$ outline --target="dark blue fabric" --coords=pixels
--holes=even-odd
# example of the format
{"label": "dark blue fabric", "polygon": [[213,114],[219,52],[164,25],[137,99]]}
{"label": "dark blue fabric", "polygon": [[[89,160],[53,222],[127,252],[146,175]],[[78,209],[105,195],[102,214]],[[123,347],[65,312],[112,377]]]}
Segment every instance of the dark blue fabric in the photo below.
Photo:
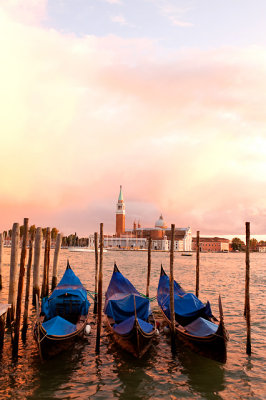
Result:
{"label": "dark blue fabric", "polygon": [[185,326],[184,328],[191,334],[195,336],[200,336],[202,337],[211,335],[217,332],[218,326],[210,321],[207,320],[203,318],[199,317],[191,323]]}
{"label": "dark blue fabric", "polygon": [[46,319],[50,319],[58,315],[66,319],[75,319],[75,316],[83,315],[87,315],[90,304],[87,298],[87,292],[80,280],[74,273],[71,268],[67,268],[61,280],[50,296],[42,299],[42,311],[45,315]]}
{"label": "dark blue fabric", "polygon": [[[184,317],[188,317],[196,315],[201,309],[205,308],[204,304],[192,293],[186,293],[177,282],[174,281],[174,303],[175,313],[179,315]],[[169,277],[166,275],[162,275],[160,278],[158,288],[157,297],[159,305],[165,313],[168,318],[170,318],[170,288]]]}
{"label": "dark blue fabric", "polygon": [[[135,317],[133,316],[118,324],[115,324],[113,327],[114,331],[119,334],[122,335],[129,334],[132,330],[134,326],[135,321]],[[143,319],[138,318],[138,322],[141,328],[144,332],[149,333],[154,329],[153,325],[147,322],[142,320]]]}
{"label": "dark blue fabric", "polygon": [[63,336],[72,333],[76,331],[76,325],[75,325],[64,319],[59,316],[57,316],[43,323],[42,325],[48,335],[61,336]]}
{"label": "dark blue fabric", "polygon": [[114,321],[118,323],[123,321],[128,318],[135,315],[134,300],[135,296],[137,317],[146,320],[151,313],[149,299],[141,297],[139,293],[131,283],[128,279],[127,279],[118,271],[114,271],[107,290],[104,310],[105,314],[114,319]]}
{"label": "dark blue fabric", "polygon": [[135,314],[134,301],[134,296],[135,298],[137,316],[142,319],[147,319],[150,313],[150,307],[149,300],[138,295],[129,294],[124,296],[123,298],[118,299],[114,296],[110,298],[106,305],[105,312],[108,316],[114,319],[114,321],[119,322],[124,320]]}

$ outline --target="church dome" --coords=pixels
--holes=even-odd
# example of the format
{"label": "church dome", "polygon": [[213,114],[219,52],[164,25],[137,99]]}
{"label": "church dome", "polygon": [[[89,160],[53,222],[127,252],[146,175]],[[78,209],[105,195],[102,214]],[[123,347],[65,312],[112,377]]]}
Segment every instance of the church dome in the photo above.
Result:
{"label": "church dome", "polygon": [[166,229],[167,227],[166,223],[164,222],[163,217],[161,214],[159,218],[155,223],[155,228],[157,228]]}

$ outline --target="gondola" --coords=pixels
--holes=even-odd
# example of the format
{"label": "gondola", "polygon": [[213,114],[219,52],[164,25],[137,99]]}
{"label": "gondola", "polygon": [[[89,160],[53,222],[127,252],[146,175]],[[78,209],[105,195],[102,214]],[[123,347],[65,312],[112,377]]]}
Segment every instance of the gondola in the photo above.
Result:
{"label": "gondola", "polygon": [[86,329],[88,313],[90,304],[87,298],[87,292],[80,280],[75,274],[68,263],[65,272],[61,280],[49,297],[43,297],[40,316],[37,309],[37,319],[34,330],[34,335],[37,342],[39,351],[41,358],[49,358],[54,356],[70,347],[78,337],[83,337],[88,329]]}
{"label": "gondola", "polygon": [[104,311],[106,318],[106,325],[109,332],[114,341],[124,350],[130,353],[137,358],[141,358],[146,352],[151,345],[153,339],[158,333],[155,320],[150,308],[150,302],[148,298],[142,297],[129,280],[122,275],[115,264],[112,276],[106,293]]}
{"label": "gondola", "polygon": [[[224,325],[221,299],[219,295],[219,300],[220,322],[213,316],[209,301],[204,305],[194,294],[185,292],[181,286],[174,280],[174,296],[175,318],[175,327],[176,337],[195,351],[202,355],[216,360],[222,362],[226,362],[226,345],[229,338]],[[164,319],[170,328],[171,325],[170,316],[170,287],[169,278],[161,266],[161,273],[158,287],[157,296],[158,303]]]}

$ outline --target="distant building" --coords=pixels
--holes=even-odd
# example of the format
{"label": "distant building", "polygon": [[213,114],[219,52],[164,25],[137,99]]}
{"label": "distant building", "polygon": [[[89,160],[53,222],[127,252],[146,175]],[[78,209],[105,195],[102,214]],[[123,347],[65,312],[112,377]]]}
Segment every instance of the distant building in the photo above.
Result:
{"label": "distant building", "polygon": [[[200,251],[203,252],[228,252],[229,250],[229,239],[222,238],[216,237],[200,237]],[[196,251],[196,239],[197,238],[193,237],[192,242],[192,250]]]}
{"label": "distant building", "polygon": [[[113,247],[128,249],[145,249],[148,245],[148,238],[151,237],[152,241],[152,250],[158,250],[167,251],[170,249],[171,241],[171,229],[167,227],[162,215],[159,218],[155,223],[154,228],[142,228],[140,222],[134,221],[132,229],[125,229],[125,204],[123,198],[122,187],[121,185],[117,204],[116,205],[116,236],[104,236],[104,247],[114,248]],[[190,227],[186,228],[175,228],[175,236],[174,249],[177,251],[192,251],[192,235]]]}
{"label": "distant building", "polygon": [[266,245],[262,244],[258,244],[258,246],[257,247],[259,252],[261,252],[266,253]]}

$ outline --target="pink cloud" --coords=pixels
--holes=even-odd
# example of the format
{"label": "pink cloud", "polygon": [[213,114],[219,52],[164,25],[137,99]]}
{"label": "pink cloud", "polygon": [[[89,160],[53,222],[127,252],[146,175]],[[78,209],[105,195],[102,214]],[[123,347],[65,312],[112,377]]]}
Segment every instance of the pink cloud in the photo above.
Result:
{"label": "pink cloud", "polygon": [[170,54],[162,61],[162,50],[158,44],[146,39],[125,40],[112,36],[100,39],[92,36],[79,38],[73,35],[65,35],[33,25],[18,24],[10,14],[2,18],[0,26],[0,38],[1,56],[5,62],[0,64],[0,82],[3,95],[0,104],[1,129],[4,134],[1,145],[0,167],[2,172],[0,204],[6,215],[1,221],[1,229],[28,214],[33,224],[58,225],[61,231],[73,230],[83,233],[94,231],[99,222],[104,222],[109,233],[114,230],[114,211],[119,187],[122,183],[127,204],[129,228],[138,215],[145,226],[153,226],[161,211],[169,224],[173,222],[180,226],[189,226],[207,233],[235,231],[241,227],[245,219],[251,219],[259,234],[264,230],[266,203],[260,199],[266,198],[265,179],[265,114],[262,106],[266,99],[265,48],[251,47],[245,49],[229,48],[200,51],[188,49]]}

